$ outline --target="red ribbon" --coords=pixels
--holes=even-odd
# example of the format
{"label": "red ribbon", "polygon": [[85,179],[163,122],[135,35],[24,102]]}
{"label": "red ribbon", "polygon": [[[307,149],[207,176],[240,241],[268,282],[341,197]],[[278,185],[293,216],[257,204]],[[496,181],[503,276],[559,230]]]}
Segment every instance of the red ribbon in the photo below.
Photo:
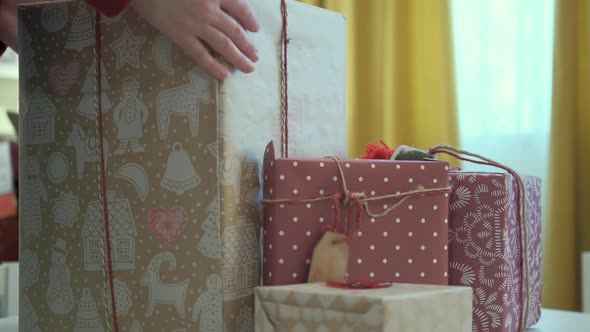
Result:
{"label": "red ribbon", "polygon": [[96,11],[95,18],[95,45],[96,67],[96,82],[97,90],[96,92],[97,106],[98,144],[100,149],[100,154],[99,158],[100,164],[100,180],[102,199],[103,214],[105,234],[105,240],[109,288],[113,319],[113,327],[115,332],[118,332],[118,325],[114,285],[114,280],[111,251],[111,243],[109,221],[109,216],[106,177],[106,170],[104,156],[104,134],[101,90],[102,92],[101,81],[101,66],[102,62],[101,57],[101,24],[100,26],[101,17],[100,13]]}
{"label": "red ribbon", "polygon": [[283,46],[281,62],[281,76],[282,80],[281,89],[281,95],[283,107],[282,114],[283,121],[282,126],[283,133],[281,139],[282,143],[282,156],[286,158],[288,157],[288,140],[289,136],[288,131],[288,44],[290,40],[287,33],[288,17],[286,0],[281,0],[282,33],[282,40]]}

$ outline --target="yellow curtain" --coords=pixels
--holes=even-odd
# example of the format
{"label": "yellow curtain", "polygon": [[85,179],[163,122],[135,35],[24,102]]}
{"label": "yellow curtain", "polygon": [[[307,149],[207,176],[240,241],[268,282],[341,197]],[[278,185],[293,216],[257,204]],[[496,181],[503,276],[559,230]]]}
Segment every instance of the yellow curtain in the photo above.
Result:
{"label": "yellow curtain", "polygon": [[410,1],[370,0],[303,0],[308,3],[343,13],[347,19],[348,65],[348,98],[349,152],[351,156],[358,156],[363,152],[365,144],[383,139],[390,145],[407,144],[422,148],[427,148],[440,143],[458,145],[458,124],[457,119],[449,0],[414,0]]}
{"label": "yellow curtain", "polygon": [[580,252],[590,250],[590,76],[590,2],[586,0],[557,0],[556,5],[554,52],[553,89],[550,176],[549,211],[544,237],[543,307],[573,310],[580,309]]}

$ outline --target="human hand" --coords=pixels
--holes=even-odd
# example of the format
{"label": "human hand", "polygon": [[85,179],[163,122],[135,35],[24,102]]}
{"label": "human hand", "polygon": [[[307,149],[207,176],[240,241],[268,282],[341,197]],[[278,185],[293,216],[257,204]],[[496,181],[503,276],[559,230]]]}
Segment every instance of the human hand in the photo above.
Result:
{"label": "human hand", "polygon": [[223,79],[229,75],[229,70],[213,57],[208,47],[210,47],[232,65],[243,72],[249,73],[254,70],[254,62],[258,61],[258,52],[256,48],[246,35],[246,30],[254,32],[259,31],[259,26],[250,6],[246,0],[177,0],[173,1],[151,0],[134,0],[132,6],[138,13],[154,26],[168,36],[172,41],[183,49],[204,70],[217,79]]}

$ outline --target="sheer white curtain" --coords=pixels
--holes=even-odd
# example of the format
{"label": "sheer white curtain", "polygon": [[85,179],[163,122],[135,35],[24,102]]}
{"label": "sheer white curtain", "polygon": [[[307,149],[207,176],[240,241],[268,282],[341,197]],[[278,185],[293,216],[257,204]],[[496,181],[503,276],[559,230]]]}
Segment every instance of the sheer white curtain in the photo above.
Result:
{"label": "sheer white curtain", "polygon": [[[545,187],[547,183],[549,142],[551,111],[554,12],[554,0],[452,0],[452,15],[460,133],[463,148],[486,156],[511,167],[521,174],[541,176]],[[464,170],[494,170],[485,167],[464,163]]]}

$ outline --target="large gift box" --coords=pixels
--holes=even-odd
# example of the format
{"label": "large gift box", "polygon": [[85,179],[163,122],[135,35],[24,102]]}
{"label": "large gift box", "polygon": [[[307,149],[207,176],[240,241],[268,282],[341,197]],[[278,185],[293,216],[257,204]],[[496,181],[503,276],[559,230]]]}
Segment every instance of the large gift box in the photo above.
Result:
{"label": "large gift box", "polygon": [[448,285],[448,185],[448,163],[439,161],[405,161],[323,158],[276,158],[273,145],[268,145],[264,161],[264,187],[263,285],[282,285],[324,280],[345,281],[356,283],[388,281]]}
{"label": "large gift box", "polygon": [[[537,177],[521,176],[522,185],[517,177],[507,173],[485,173],[451,172],[450,181],[452,188],[450,200],[449,225],[450,229],[449,236],[450,284],[469,286],[473,288],[473,331],[485,332],[498,331],[506,332],[519,331],[534,324],[539,320],[541,311],[541,209],[540,204],[541,182]],[[520,186],[525,194],[519,198]],[[520,200],[524,205],[521,212]],[[524,211],[524,219],[520,216]]]}
{"label": "large gift box", "polygon": [[389,288],[375,289],[348,289],[332,288],[322,283],[264,287],[256,288],[256,332],[295,331],[362,331],[371,332],[382,331],[411,332],[420,331],[465,332],[471,331],[471,289],[467,287],[407,284],[395,284]]}
{"label": "large gift box", "polygon": [[250,36],[261,54],[255,74],[246,75],[235,72],[222,83],[209,78],[177,47],[129,9],[121,17],[105,18],[81,1],[34,4],[19,7],[21,110],[21,241],[20,262],[21,288],[20,329],[28,331],[174,331],[245,331],[253,328],[253,288],[259,281],[260,258],[258,242],[260,228],[259,185],[258,174],[265,144],[271,139],[283,139],[288,153],[295,156],[346,153],[345,76],[345,23],[341,15],[288,0],[288,91],[281,92],[284,62],[280,45],[284,45],[280,1],[258,0],[251,3],[262,30]]}

